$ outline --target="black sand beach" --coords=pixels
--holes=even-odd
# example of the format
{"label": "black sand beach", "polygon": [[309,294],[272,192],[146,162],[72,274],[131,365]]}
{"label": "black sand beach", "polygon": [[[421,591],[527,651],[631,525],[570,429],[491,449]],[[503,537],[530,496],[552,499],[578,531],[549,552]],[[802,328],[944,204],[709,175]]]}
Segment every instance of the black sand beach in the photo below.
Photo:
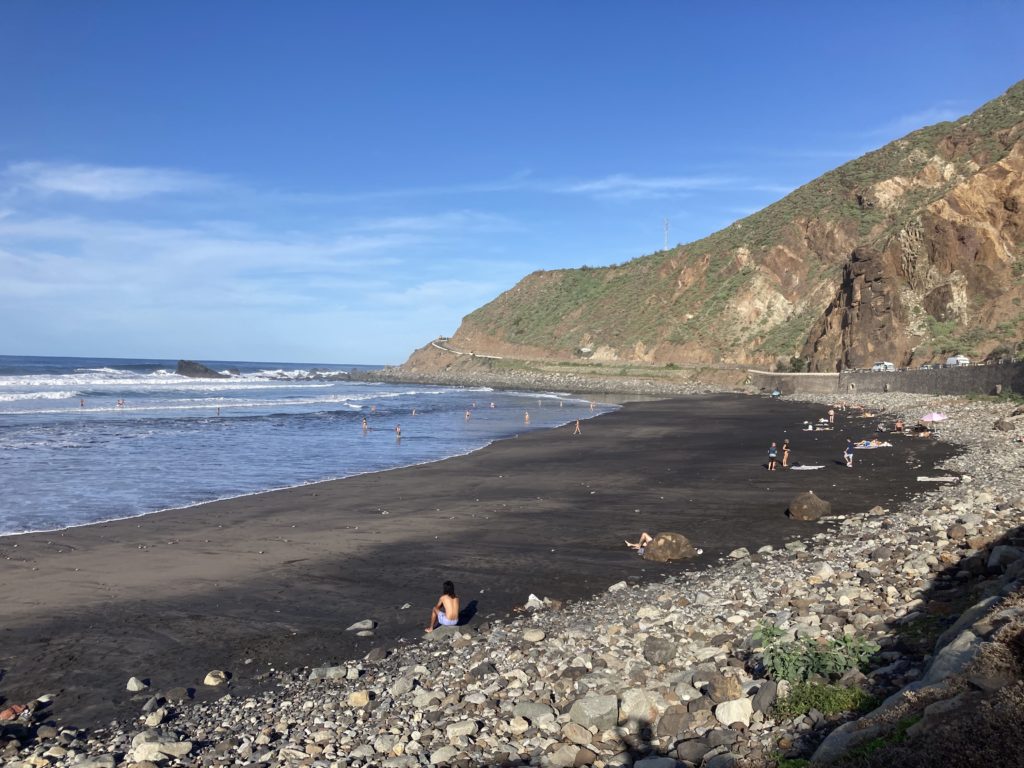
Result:
{"label": "black sand beach", "polygon": [[[619,411],[581,424],[583,435],[572,437],[572,425],[506,440],[471,455],[432,464],[235,499],[118,522],[0,539],[0,575],[5,585],[0,617],[0,695],[10,703],[55,693],[54,714],[62,721],[85,727],[138,712],[140,701],[124,689],[129,675],[152,679],[154,691],[184,685],[203,695],[202,678],[212,668],[229,670],[235,687],[246,690],[269,668],[284,669],[357,657],[376,646],[390,647],[419,636],[444,579],[451,578],[478,621],[507,613],[533,593],[562,600],[590,595],[617,581],[649,578],[684,568],[704,568],[735,547],[754,548],[821,531],[818,525],[790,521],[782,514],[794,494],[810,489],[832,502],[834,514],[855,514],[921,490],[916,480],[952,449],[934,441],[895,436],[893,449],[858,451],[853,471],[840,465],[845,439],[872,436],[877,420],[838,413],[836,432],[802,433],[801,421],[823,415],[819,407],[736,395],[708,395],[627,405]],[[621,542],[643,531],[679,530],[705,551],[698,560],[660,567],[637,558]],[[768,473],[765,466],[768,444],[787,437],[794,443],[794,461],[827,465],[820,471]],[[344,628],[366,617],[379,622],[375,638],[358,638]]]}

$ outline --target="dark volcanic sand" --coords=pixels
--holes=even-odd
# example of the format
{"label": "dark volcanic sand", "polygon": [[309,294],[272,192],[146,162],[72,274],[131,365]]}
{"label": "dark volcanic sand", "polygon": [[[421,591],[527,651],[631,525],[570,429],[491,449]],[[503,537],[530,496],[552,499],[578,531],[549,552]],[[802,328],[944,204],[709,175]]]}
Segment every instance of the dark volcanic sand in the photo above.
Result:
{"label": "dark volcanic sand", "polygon": [[[233,672],[236,690],[251,690],[257,673],[359,657],[377,644],[389,647],[419,636],[444,579],[454,579],[464,606],[476,600],[477,618],[505,614],[533,593],[563,600],[591,595],[622,579],[639,580],[707,565],[737,546],[756,547],[818,532],[818,525],[790,521],[782,514],[793,495],[810,488],[833,504],[835,514],[854,514],[904,498],[921,488],[914,479],[952,451],[936,441],[895,436],[895,448],[857,452],[853,471],[839,465],[845,438],[872,436],[877,420],[839,413],[836,432],[801,433],[801,421],[823,415],[820,407],[734,395],[709,395],[625,405],[622,410],[582,423],[583,435],[572,437],[572,425],[503,441],[473,454],[431,464],[207,504],[202,506],[59,532],[0,538],[0,576],[5,586],[0,615],[0,696],[19,703],[46,693],[58,694],[53,710],[58,719],[77,726],[100,725],[115,716],[137,716],[141,700],[124,689],[129,675],[152,679],[154,690],[191,685],[203,696],[222,695],[200,685],[207,671],[218,667]],[[636,557],[622,543],[641,531],[681,531],[706,552],[689,564],[658,566]],[[768,444],[790,437],[796,462],[828,465],[820,471],[769,473],[765,468]],[[356,638],[344,628],[365,617],[380,622],[375,639]]]}

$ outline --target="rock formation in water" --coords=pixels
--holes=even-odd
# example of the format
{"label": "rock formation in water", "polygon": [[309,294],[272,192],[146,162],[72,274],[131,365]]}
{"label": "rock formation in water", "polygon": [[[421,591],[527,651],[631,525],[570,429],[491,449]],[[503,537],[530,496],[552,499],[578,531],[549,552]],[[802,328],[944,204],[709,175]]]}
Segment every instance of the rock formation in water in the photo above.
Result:
{"label": "rock formation in water", "polygon": [[219,379],[230,378],[229,375],[216,371],[198,362],[187,360],[179,360],[176,369],[176,374],[193,378],[214,378]]}

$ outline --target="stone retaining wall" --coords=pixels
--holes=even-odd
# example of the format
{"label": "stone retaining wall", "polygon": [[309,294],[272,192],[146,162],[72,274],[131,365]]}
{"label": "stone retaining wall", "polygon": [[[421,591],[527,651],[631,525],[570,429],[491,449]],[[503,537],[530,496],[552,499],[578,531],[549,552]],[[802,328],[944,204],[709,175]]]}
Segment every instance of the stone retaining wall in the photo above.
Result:
{"label": "stone retaining wall", "polygon": [[998,365],[981,365],[952,368],[898,370],[894,372],[846,371],[839,374],[839,391],[845,394],[866,392],[873,393],[888,391],[938,395],[995,394],[998,386],[1004,394],[1010,392],[1024,395],[1024,362]]}
{"label": "stone retaining wall", "polygon": [[838,373],[777,373],[754,370],[748,371],[750,384],[755,388],[767,390],[778,389],[784,394],[844,394],[898,392],[921,394],[950,395],[1013,393],[1024,394],[1024,362],[996,365],[980,365],[951,368],[897,370],[893,372],[874,372],[867,370],[851,370]]}
{"label": "stone retaining wall", "polygon": [[750,384],[756,389],[772,390],[777,389],[784,394],[833,394],[839,392],[839,373],[777,373],[755,370],[748,370]]}

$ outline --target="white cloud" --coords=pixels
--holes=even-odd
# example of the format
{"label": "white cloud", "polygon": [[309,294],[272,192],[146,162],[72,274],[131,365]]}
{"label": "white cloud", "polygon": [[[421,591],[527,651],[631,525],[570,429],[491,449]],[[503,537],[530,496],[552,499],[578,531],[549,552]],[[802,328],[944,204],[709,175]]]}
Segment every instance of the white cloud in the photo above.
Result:
{"label": "white cloud", "polygon": [[898,137],[936,123],[955,120],[963,115],[963,111],[959,109],[951,102],[944,102],[918,111],[894,117],[882,125],[868,132],[868,135],[875,136]]}
{"label": "white cloud", "polygon": [[450,304],[453,296],[457,296],[463,301],[475,302],[490,299],[509,285],[504,284],[498,285],[489,281],[471,281],[459,279],[439,279],[416,284],[400,290],[392,291],[380,291],[372,293],[368,296],[375,302],[392,305],[445,306]]}
{"label": "white cloud", "polygon": [[[224,309],[290,306],[301,312],[307,304],[439,300],[472,308],[469,303],[482,293],[472,281],[421,281],[432,253],[442,253],[451,270],[468,268],[451,253],[461,253],[460,243],[476,234],[479,227],[504,226],[507,220],[468,210],[427,216],[362,220],[348,227],[334,227],[329,231],[268,231],[248,223],[224,221],[168,225],[94,219],[81,216],[35,217],[14,214],[0,219],[0,270],[6,277],[0,284],[0,297],[10,300],[52,298],[94,303],[115,298],[129,306],[189,308],[216,304]],[[419,279],[418,294],[409,292]],[[489,279],[485,291],[494,290]]]}
{"label": "white cloud", "polygon": [[397,230],[415,232],[437,232],[447,230],[481,232],[506,231],[517,228],[514,222],[505,216],[468,210],[463,210],[424,216],[406,216],[359,220],[352,223],[351,228],[356,231]]}
{"label": "white cloud", "polygon": [[66,164],[35,162],[23,162],[10,165],[5,174],[10,184],[18,188],[46,194],[65,194],[85,197],[102,201],[126,201],[159,194],[188,193],[213,189],[220,183],[215,177],[174,169],[147,167],[120,167],[83,164]]}
{"label": "white cloud", "polygon": [[598,179],[581,182],[562,187],[558,191],[575,194],[587,194],[599,197],[633,199],[663,197],[673,194],[718,188],[724,188],[735,184],[736,180],[728,177],[711,176],[639,177],[624,174],[615,174]]}

